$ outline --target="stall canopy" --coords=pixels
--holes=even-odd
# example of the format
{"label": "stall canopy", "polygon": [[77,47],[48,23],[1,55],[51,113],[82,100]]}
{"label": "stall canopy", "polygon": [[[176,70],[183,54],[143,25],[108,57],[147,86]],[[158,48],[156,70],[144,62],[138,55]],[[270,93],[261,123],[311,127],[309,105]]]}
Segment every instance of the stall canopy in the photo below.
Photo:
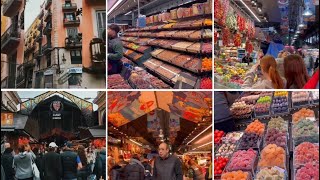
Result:
{"label": "stall canopy", "polygon": [[176,148],[189,141],[195,136],[204,130],[212,124],[211,114],[212,94],[211,92],[109,92],[108,97],[109,102],[108,103],[108,134],[114,137],[133,138],[144,144],[148,144],[155,148],[162,140],[169,141]]}

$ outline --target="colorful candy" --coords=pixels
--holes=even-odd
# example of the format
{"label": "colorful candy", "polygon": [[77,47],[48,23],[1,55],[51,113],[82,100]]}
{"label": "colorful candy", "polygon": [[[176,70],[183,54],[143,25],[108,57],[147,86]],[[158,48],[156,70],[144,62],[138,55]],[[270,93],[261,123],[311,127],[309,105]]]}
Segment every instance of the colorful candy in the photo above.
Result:
{"label": "colorful candy", "polygon": [[269,167],[276,166],[280,167],[284,169],[286,164],[286,155],[285,150],[281,147],[280,147],[275,144],[269,144],[263,149],[261,154],[261,158],[258,164],[258,167]]}

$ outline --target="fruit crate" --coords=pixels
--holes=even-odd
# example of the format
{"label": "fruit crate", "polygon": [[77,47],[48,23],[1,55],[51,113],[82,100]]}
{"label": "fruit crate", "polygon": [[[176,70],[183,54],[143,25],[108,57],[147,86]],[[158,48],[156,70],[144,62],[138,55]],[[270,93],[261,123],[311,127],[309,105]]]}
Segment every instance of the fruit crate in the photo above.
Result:
{"label": "fruit crate", "polygon": [[[274,168],[280,172],[283,172],[284,176],[284,178],[280,180],[289,180],[288,172],[285,170],[281,168],[274,166],[276,167],[271,167],[257,168],[257,170],[255,174],[253,179],[255,180],[261,180],[261,178],[259,179],[257,176],[260,171],[267,168],[269,169]],[[264,178],[267,179],[269,178]]]}
{"label": "fruit crate", "polygon": [[251,158],[250,166],[246,167],[241,167],[233,168],[232,169],[231,164],[234,164],[233,159],[234,161],[236,151],[231,158],[228,163],[225,169],[228,172],[236,171],[240,170],[251,173],[252,174],[254,174],[255,171],[258,163],[258,154],[260,154],[256,151],[255,150],[256,154],[255,156],[252,160]]}

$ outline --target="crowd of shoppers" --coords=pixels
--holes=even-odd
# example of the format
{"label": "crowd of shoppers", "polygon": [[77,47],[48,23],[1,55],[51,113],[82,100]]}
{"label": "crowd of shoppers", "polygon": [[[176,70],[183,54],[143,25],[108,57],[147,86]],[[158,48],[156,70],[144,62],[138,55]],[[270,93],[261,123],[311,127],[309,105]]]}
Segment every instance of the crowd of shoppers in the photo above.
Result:
{"label": "crowd of shoppers", "polygon": [[36,147],[32,149],[29,144],[20,144],[15,152],[8,143],[3,144],[5,149],[1,156],[1,180],[78,180],[83,180],[106,179],[106,152],[105,148],[98,150],[94,150],[94,147],[90,145],[87,149],[83,145],[73,146],[71,142],[66,142],[64,146],[59,150],[55,142],[51,142],[46,151],[42,148],[41,150]]}
{"label": "crowd of shoppers", "polygon": [[212,171],[210,171],[210,164],[212,166],[210,160],[208,163],[207,173],[202,173],[201,168],[194,160],[189,160],[182,163],[182,160],[176,156],[169,153],[170,149],[168,143],[161,143],[158,150],[159,156],[153,158],[149,160],[147,157],[147,154],[140,155],[136,154],[133,155],[128,163],[124,160],[122,155],[120,155],[116,163],[113,157],[108,157],[108,174],[110,180],[208,180],[212,179]]}

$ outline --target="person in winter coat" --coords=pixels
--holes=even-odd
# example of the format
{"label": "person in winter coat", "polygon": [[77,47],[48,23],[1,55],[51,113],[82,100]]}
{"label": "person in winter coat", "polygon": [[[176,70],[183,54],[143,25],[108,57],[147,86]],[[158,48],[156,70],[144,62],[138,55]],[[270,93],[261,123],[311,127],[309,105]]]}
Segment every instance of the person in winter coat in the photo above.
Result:
{"label": "person in winter coat", "polygon": [[97,155],[94,169],[94,174],[96,174],[97,179],[100,179],[101,176],[103,179],[106,179],[106,150],[104,147],[100,152],[98,156]]}
{"label": "person in winter coat", "polygon": [[62,175],[62,166],[58,164],[62,163],[61,162],[60,154],[56,153],[56,149],[59,147],[53,142],[52,141],[49,145],[49,152],[43,155],[43,169],[44,179],[47,180],[60,180]]}
{"label": "person in winter coat", "polygon": [[14,169],[12,168],[13,160],[13,149],[11,148],[9,143],[5,143],[4,146],[5,146],[5,150],[1,157],[1,165],[3,166],[5,174],[6,180],[14,180]]}
{"label": "person in winter coat", "polygon": [[36,157],[31,150],[31,152],[26,151],[25,146],[25,145],[20,144],[18,148],[19,154],[15,155],[13,161],[13,166],[16,172],[15,175],[16,179],[21,180],[33,180],[33,176],[32,163],[35,159]]}
{"label": "person in winter coat", "polygon": [[124,172],[125,176],[125,180],[144,180],[145,176],[145,171],[144,167],[140,161],[139,162],[139,158],[137,154],[134,154],[130,160],[129,164],[125,167]]}

